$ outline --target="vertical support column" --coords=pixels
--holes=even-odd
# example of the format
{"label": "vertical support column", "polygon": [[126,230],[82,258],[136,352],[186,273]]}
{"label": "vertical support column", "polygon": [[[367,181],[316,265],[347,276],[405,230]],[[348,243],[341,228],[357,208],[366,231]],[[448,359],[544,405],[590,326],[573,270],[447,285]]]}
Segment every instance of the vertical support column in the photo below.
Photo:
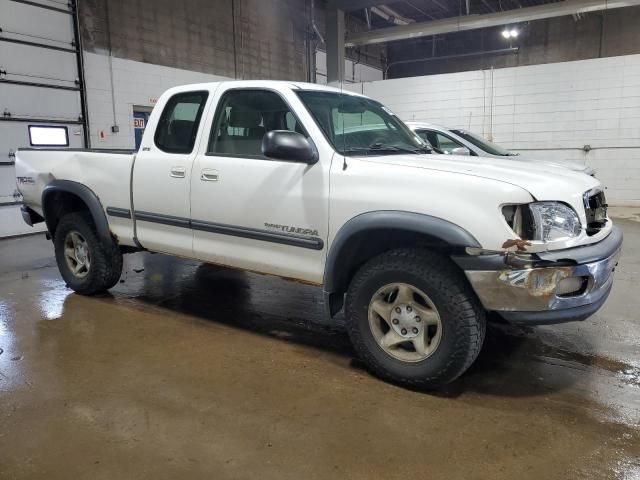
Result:
{"label": "vertical support column", "polygon": [[345,51],[345,47],[344,43],[345,37],[345,12],[337,8],[336,0],[329,0],[326,12],[326,36],[325,40],[326,46],[327,76],[327,83],[330,85],[340,85],[344,79]]}
{"label": "vertical support column", "polygon": [[72,17],[74,38],[73,45],[76,50],[77,80],[77,84],[79,89],[83,134],[84,137],[83,142],[85,148],[90,148],[91,144],[87,102],[86,97],[86,87],[84,75],[84,68],[82,44],[78,6],[76,0],[71,0],[68,5],[72,12]]}

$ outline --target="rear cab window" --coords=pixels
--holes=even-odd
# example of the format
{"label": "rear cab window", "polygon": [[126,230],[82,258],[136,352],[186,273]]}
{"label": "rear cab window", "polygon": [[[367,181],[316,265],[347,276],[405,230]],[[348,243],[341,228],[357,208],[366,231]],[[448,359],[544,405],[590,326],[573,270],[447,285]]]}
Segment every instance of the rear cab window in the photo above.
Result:
{"label": "rear cab window", "polygon": [[183,154],[192,152],[197,134],[199,125],[208,95],[207,91],[198,91],[196,92],[184,92],[176,94],[169,99],[162,113],[155,132],[154,140],[157,147],[164,152]]}

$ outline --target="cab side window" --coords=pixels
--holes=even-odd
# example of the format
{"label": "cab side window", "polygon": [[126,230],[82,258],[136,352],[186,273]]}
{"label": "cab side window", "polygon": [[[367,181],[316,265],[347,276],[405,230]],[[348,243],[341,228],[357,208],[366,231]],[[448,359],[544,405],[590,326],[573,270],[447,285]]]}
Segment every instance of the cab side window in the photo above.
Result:
{"label": "cab side window", "polygon": [[163,111],[157,126],[154,139],[157,147],[165,152],[183,154],[192,152],[201,118],[208,94],[207,92],[185,92],[174,95],[167,103]]}
{"label": "cab side window", "polygon": [[429,132],[426,130],[416,130],[415,133],[425,142],[432,148],[438,148],[437,145],[434,145],[428,135]]}
{"label": "cab side window", "polygon": [[212,127],[207,153],[214,155],[223,155],[265,158],[262,153],[261,147],[264,134],[272,130],[287,130],[305,134],[304,130],[293,113],[278,93],[264,90],[231,90],[222,96]]}
{"label": "cab side window", "polygon": [[463,147],[463,146],[449,137],[438,133],[437,135],[439,148],[445,152],[446,154],[450,154],[455,148]]}

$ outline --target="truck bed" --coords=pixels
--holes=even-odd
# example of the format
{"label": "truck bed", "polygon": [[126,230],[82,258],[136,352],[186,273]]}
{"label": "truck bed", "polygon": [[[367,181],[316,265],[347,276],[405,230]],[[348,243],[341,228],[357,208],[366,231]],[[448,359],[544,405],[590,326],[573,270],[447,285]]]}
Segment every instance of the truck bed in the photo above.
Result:
{"label": "truck bed", "polygon": [[[44,188],[54,180],[68,180],[89,186],[98,198],[104,209],[107,205],[130,210],[130,196],[131,175],[135,150],[125,150],[55,148],[21,148],[17,150],[15,163],[17,186],[26,204],[42,216],[42,193]],[[123,244],[133,244],[133,223],[130,219],[120,218],[109,222],[113,232]]]}

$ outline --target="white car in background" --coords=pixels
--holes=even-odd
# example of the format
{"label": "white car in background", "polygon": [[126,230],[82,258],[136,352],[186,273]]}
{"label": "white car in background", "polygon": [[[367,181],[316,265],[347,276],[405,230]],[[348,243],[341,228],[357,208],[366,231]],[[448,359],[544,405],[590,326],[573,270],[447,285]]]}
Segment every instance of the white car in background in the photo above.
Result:
{"label": "white car in background", "polygon": [[[406,124],[426,142],[432,146],[436,152],[446,154],[475,156],[497,158],[510,158],[517,161],[538,161],[507,150],[500,146],[486,140],[479,135],[463,129],[452,129],[428,123],[416,122],[406,122]],[[594,176],[596,172],[592,168],[577,162],[556,162],[540,161],[543,163],[560,166],[589,175]]]}

